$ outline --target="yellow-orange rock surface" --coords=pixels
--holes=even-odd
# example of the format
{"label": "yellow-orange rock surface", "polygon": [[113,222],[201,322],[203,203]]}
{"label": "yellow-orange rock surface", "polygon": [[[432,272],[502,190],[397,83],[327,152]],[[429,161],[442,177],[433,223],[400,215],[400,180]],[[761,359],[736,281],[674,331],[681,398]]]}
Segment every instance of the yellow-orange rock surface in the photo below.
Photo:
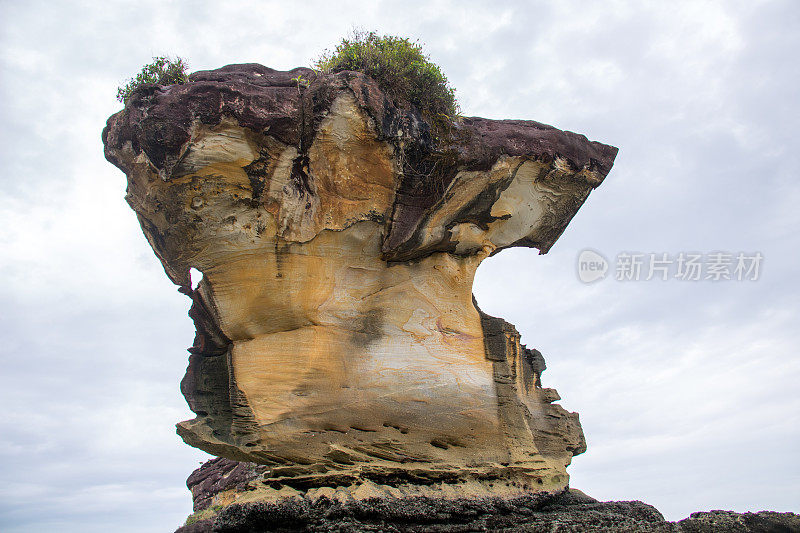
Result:
{"label": "yellow-orange rock surface", "polygon": [[[426,124],[414,110],[404,110],[385,98],[372,80],[354,72],[320,76],[304,68],[282,73],[259,65],[234,65],[192,75],[189,84],[146,88],[133,95],[124,110],[110,118],[104,136],[107,157],[128,175],[128,200],[168,276],[192,299],[197,335],[182,390],[197,417],[177,425],[185,442],[219,456],[268,465],[264,478],[303,488],[376,483],[397,488],[457,484],[474,491],[557,490],[567,485],[566,465],[586,447],[577,417],[555,404],[558,394],[541,386],[542,355],[521,345],[513,325],[481,313],[471,298],[476,267],[489,255],[510,246],[532,246],[546,252],[612,165],[616,149],[536,122],[466,118],[460,124],[463,139],[449,148],[451,165],[430,171],[434,152]],[[193,289],[188,275],[192,267],[203,273],[202,281]],[[292,81],[299,73],[312,81],[306,89]]]}

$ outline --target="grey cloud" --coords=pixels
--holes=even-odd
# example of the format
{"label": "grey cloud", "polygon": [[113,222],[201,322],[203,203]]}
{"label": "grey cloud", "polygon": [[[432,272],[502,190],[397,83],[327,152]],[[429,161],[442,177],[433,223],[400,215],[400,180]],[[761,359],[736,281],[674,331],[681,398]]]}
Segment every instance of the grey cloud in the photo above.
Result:
{"label": "grey cloud", "polygon": [[[178,524],[191,509],[183,480],[205,454],[182,444],[172,425],[189,414],[178,388],[192,334],[186,301],[165,278],[124,202],[124,177],[103,159],[99,136],[106,117],[119,109],[114,90],[155,53],[184,55],[196,70],[255,60],[280,69],[307,63],[355,25],[421,39],[457,88],[465,115],[537,119],[622,148],[613,172],[582,209],[549,255],[539,257],[533,250],[509,250],[490,259],[479,269],[475,291],[482,308],[516,324],[525,342],[542,350],[549,364],[543,382],[560,390],[565,408],[580,411],[590,450],[571,466],[572,484],[601,499],[645,499],[673,519],[707,508],[797,510],[800,462],[790,449],[800,436],[797,349],[798,180],[798,49],[800,8],[790,0],[752,3],[608,3],[510,2],[503,9],[467,2],[318,3],[288,10],[285,3],[145,2],[130,4],[0,3],[0,149],[1,299],[0,452],[0,524],[4,531],[162,531]],[[578,252],[588,246],[612,259],[618,252],[760,251],[765,255],[763,277],[758,282],[579,282],[574,271]]]}

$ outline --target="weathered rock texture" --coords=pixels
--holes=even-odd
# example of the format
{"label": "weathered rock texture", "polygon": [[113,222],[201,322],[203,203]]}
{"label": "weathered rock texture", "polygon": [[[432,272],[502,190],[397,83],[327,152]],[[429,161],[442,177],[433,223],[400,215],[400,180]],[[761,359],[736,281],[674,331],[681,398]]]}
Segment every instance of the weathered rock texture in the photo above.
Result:
{"label": "weathered rock texture", "polygon": [[666,521],[657,509],[640,501],[600,502],[576,490],[568,490],[556,494],[531,493],[509,497],[437,497],[431,492],[421,495],[394,496],[392,487],[369,483],[356,492],[332,489],[301,493],[288,488],[284,489],[285,498],[277,501],[263,501],[264,466],[214,458],[195,471],[187,482],[194,496],[195,512],[177,533],[234,533],[278,531],[291,532],[360,532],[364,531],[417,532],[463,532],[486,531],[523,532],[582,532],[586,531],[672,533],[788,533],[800,531],[800,515],[765,511],[754,513],[738,513],[727,511],[698,512],[676,523]]}
{"label": "weathered rock texture", "polygon": [[[483,258],[511,246],[528,246],[547,252],[592,191],[610,171],[617,149],[540,123],[464,118],[448,146],[433,147],[427,124],[408,105],[388,100],[372,80],[354,71],[321,76],[306,68],[282,72],[249,63],[193,74],[187,84],[138,90],[120,113],[111,117],[103,134],[106,157],[128,176],[127,199],[168,276],[194,301],[190,313],[198,329],[181,389],[197,418],[177,425],[185,442],[216,455],[263,465],[261,478],[277,499],[283,491],[380,484],[409,495],[434,486],[453,497],[561,491],[567,484],[566,465],[586,448],[577,415],[555,404],[557,393],[540,385],[544,361],[539,351],[526,349],[513,325],[481,313],[471,298],[474,273]],[[190,267],[202,271],[203,279],[194,290],[190,283]],[[310,81],[306,88],[293,81],[299,74]]]}

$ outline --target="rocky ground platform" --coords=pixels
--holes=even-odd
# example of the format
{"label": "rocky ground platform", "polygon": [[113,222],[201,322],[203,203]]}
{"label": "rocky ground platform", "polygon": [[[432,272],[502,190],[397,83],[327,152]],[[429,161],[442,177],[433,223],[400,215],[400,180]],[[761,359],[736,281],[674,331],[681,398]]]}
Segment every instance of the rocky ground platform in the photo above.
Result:
{"label": "rocky ground platform", "polygon": [[178,529],[176,533],[251,533],[272,531],[281,532],[469,532],[489,531],[512,532],[546,532],[559,533],[592,531],[615,532],[688,532],[692,533],[721,532],[786,533],[800,531],[800,514],[765,511],[750,514],[727,511],[698,512],[679,522],[668,522],[655,507],[638,501],[600,502],[572,488],[559,495],[544,498],[534,495],[507,500],[498,498],[439,500],[423,497],[392,500],[374,498],[360,501],[338,502],[321,498],[312,503],[302,500],[287,500],[283,503],[258,502],[230,505],[211,517],[188,524]]}
{"label": "rocky ground platform", "polygon": [[193,496],[194,512],[176,533],[343,532],[477,532],[481,531],[561,533],[591,531],[616,532],[660,532],[706,533],[714,532],[779,533],[800,532],[800,514],[767,511],[744,513],[717,510],[696,513],[678,522],[668,522],[655,507],[639,501],[601,502],[573,488],[553,493],[524,493],[503,485],[502,477],[473,484],[460,479],[450,481],[429,480],[423,489],[421,478],[407,484],[398,479],[367,481],[335,486],[308,486],[315,478],[283,478],[284,482],[279,484],[268,474],[268,466],[217,458],[205,463],[188,478],[187,485]]}

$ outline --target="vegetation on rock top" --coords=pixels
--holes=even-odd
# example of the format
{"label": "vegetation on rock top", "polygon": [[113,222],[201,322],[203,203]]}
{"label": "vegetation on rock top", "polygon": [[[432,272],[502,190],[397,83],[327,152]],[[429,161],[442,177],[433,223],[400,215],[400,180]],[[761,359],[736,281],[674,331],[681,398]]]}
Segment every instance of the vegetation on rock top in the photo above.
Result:
{"label": "vegetation on rock top", "polygon": [[164,56],[153,57],[152,62],[144,66],[141,71],[124,86],[118,87],[117,99],[125,104],[135,90],[143,86],[156,84],[161,85],[180,84],[188,81],[188,74],[187,76],[188,65],[182,58],[178,57],[174,60]]}
{"label": "vegetation on rock top", "polygon": [[[375,32],[354,31],[351,36],[342,39],[333,51],[326,51],[313,63],[316,69],[325,73],[335,73],[343,71],[358,71],[374,79],[382,90],[397,104],[414,106],[431,126],[431,132],[435,142],[446,141],[451,135],[453,123],[460,111],[455,92],[438,65],[431,61],[419,42],[396,36],[380,35]],[[118,87],[117,99],[124,104],[138,88],[147,86],[179,84],[188,82],[188,63],[180,57],[173,59],[166,56],[157,56],[123,86]],[[297,77],[298,89],[303,80]]]}
{"label": "vegetation on rock top", "polygon": [[315,68],[326,73],[334,73],[349,70],[361,72],[373,78],[387,95],[397,101],[409,103],[417,108],[423,117],[430,123],[435,138],[446,136],[454,118],[460,113],[454,90],[438,65],[430,61],[418,41],[413,42],[406,38],[379,35],[375,32],[354,31],[351,37],[343,39],[333,52],[326,51],[315,62]]}

